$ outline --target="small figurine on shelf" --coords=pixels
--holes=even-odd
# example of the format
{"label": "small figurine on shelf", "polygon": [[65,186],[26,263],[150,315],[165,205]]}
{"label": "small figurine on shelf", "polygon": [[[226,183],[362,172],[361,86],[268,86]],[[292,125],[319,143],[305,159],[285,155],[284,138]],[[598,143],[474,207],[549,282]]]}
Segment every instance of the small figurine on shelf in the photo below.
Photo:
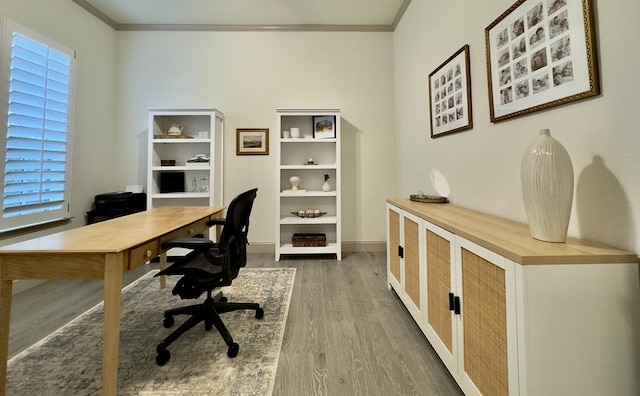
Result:
{"label": "small figurine on shelf", "polygon": [[329,192],[327,191],[331,191],[331,188],[328,182],[329,176],[330,175],[326,174],[324,176],[324,182],[322,186],[322,191]]}
{"label": "small figurine on shelf", "polygon": [[199,154],[187,160],[186,166],[201,165],[208,165],[210,161],[210,159],[207,155],[203,154]]}
{"label": "small figurine on shelf", "polygon": [[167,135],[172,136],[181,136],[184,129],[183,125],[179,124],[171,124],[168,130],[167,131]]}

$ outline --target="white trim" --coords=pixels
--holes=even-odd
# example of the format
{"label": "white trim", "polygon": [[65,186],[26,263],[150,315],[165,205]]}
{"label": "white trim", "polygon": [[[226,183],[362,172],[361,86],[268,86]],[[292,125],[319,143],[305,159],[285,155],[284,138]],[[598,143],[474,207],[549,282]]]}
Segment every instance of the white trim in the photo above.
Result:
{"label": "white trim", "polygon": [[346,24],[342,25],[338,24],[285,24],[275,25],[261,24],[257,25],[237,24],[122,24],[118,23],[105,14],[86,0],[71,0],[75,3],[115,30],[118,31],[327,31],[358,32],[393,32],[396,28],[404,15],[412,0],[404,0],[397,12],[391,25],[358,25]]}
{"label": "white trim", "polygon": [[[382,253],[386,251],[387,247],[386,241],[342,241],[342,252],[348,252],[352,253],[359,252],[377,252]],[[275,243],[257,242],[251,242],[247,247],[247,251],[250,253],[266,253],[275,254]]]}

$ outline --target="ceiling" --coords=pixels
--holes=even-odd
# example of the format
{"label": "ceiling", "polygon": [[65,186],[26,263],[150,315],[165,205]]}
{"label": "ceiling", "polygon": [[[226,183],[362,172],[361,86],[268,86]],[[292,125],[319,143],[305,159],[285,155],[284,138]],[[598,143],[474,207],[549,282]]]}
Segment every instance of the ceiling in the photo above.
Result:
{"label": "ceiling", "polygon": [[411,0],[72,0],[76,3],[112,27],[117,30],[215,30],[224,31],[269,30],[330,31],[393,31]]}

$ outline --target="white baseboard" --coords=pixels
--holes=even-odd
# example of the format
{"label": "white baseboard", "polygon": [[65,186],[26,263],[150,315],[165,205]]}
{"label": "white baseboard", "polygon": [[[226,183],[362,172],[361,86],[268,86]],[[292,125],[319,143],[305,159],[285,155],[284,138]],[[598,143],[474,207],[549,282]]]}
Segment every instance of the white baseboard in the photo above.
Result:
{"label": "white baseboard", "polygon": [[[386,241],[370,241],[366,242],[358,241],[342,241],[342,252],[382,252],[386,251]],[[248,245],[247,251],[250,253],[270,253],[275,254],[275,243],[263,243],[253,242]]]}
{"label": "white baseboard", "polygon": [[385,252],[387,244],[386,241],[342,241],[342,248],[343,252]]}

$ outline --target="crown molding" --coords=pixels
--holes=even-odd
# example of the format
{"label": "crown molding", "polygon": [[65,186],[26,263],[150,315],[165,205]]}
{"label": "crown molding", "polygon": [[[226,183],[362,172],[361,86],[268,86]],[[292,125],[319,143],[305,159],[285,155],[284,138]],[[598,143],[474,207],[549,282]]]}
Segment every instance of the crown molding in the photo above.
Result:
{"label": "crown molding", "polygon": [[75,3],[117,31],[231,31],[235,32],[242,31],[289,31],[287,32],[300,31],[331,32],[393,32],[410,4],[412,0],[404,0],[391,25],[345,25],[301,24],[279,25],[242,25],[220,24],[121,24],[117,23],[85,0],[71,0]]}
{"label": "crown molding", "polygon": [[288,31],[286,32],[299,31],[334,32],[392,32],[392,25],[326,25],[314,24],[292,25],[247,25],[213,24],[119,24],[116,30],[123,31],[229,31],[233,32],[244,31]]}
{"label": "crown molding", "polygon": [[396,28],[410,4],[412,0],[404,0],[394,19],[394,20],[391,25],[391,31],[395,31]]}
{"label": "crown molding", "polygon": [[71,0],[75,3],[96,17],[115,30],[119,30],[118,28],[118,24],[99,10],[85,0]]}

